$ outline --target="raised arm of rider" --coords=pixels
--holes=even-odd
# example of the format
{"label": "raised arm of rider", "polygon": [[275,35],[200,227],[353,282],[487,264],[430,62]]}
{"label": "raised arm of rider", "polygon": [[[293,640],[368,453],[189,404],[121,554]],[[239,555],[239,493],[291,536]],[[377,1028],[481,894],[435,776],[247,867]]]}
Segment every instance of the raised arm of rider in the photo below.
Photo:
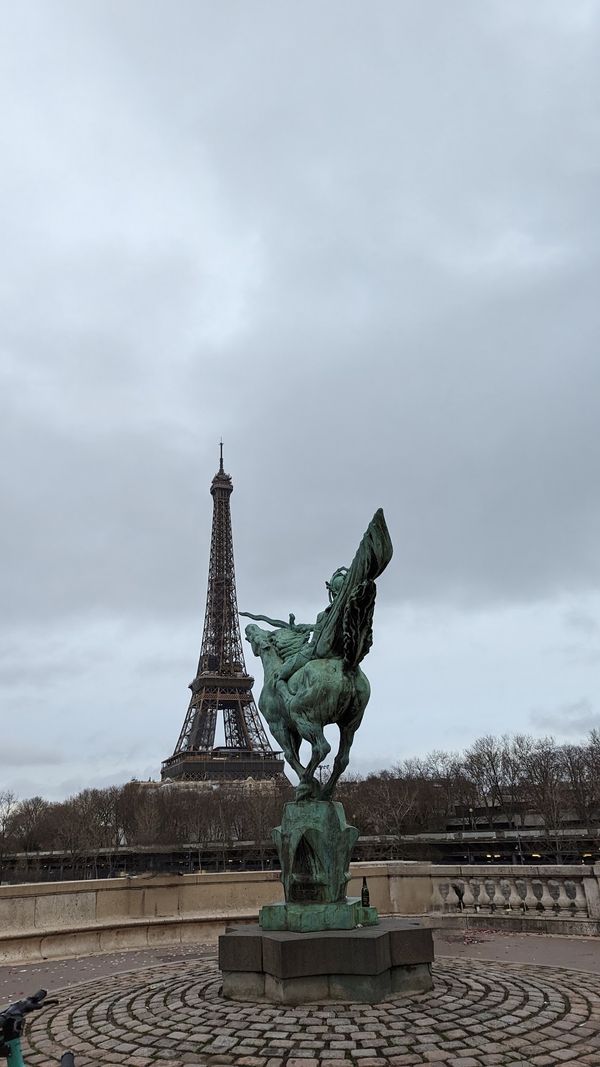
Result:
{"label": "raised arm of rider", "polygon": [[267,616],[246,612],[239,612],[240,616],[248,617],[256,621],[262,621],[276,628],[290,628],[290,623],[282,620],[273,619]]}

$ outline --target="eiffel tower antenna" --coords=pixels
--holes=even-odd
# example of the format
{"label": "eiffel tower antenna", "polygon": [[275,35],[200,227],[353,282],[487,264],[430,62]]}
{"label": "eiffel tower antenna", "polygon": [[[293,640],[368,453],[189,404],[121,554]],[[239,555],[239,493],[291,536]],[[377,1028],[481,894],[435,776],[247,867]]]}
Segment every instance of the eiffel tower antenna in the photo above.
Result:
{"label": "eiffel tower antenna", "polygon": [[[206,606],[201,651],[195,679],[190,685],[192,696],[173,755],[163,762],[161,775],[163,779],[193,780],[200,779],[219,781],[224,779],[273,778],[283,774],[283,762],[279,753],[272,750],[252,694],[253,678],[248,674],[244,659],[238,615],[230,505],[233,484],[223,465],[223,441],[220,441],[220,467],[212,481],[210,491],[213,498],[213,516]],[[215,733],[219,713],[223,719],[225,746],[215,747]]]}

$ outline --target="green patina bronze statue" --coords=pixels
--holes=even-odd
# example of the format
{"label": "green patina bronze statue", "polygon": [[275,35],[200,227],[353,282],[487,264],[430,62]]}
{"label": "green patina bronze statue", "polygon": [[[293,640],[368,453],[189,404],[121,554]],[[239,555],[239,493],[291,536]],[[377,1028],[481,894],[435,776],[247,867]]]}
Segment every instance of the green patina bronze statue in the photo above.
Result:
{"label": "green patina bronze statue", "polygon": [[[246,636],[263,663],[265,679],[258,705],[299,779],[294,801],[284,804],[280,826],[272,832],[279,855],[285,900],[262,905],[258,922],[229,930],[219,938],[219,962],[223,976],[223,997],[241,1001],[269,1001],[278,1005],[318,1004],[330,1000],[373,1004],[409,992],[424,992],[432,989],[431,966],[433,947],[431,933],[415,920],[388,918],[380,922],[377,908],[378,898],[389,911],[389,893],[380,894],[383,878],[374,879],[372,900],[364,870],[350,872],[350,858],[359,830],[347,823],[342,804],[332,798],[335,786],[348,763],[350,750],[371,692],[360,664],[371,648],[376,581],[392,558],[392,545],[382,510],[375,512],[349,568],[339,567],[327,584],[329,603],[312,624],[298,624],[292,614],[287,622],[260,615],[250,615],[256,622],[246,627]],[[328,782],[321,782],[317,773],[330,748],[323,731],[328,724],[338,724],[341,740]],[[300,757],[301,741],[309,742],[310,754],[303,763]],[[272,629],[263,629],[255,623],[265,621]]]}
{"label": "green patina bronze statue", "polygon": [[[287,622],[249,613],[241,614],[276,627],[270,632],[250,623],[244,630],[254,653],[261,658],[264,670],[264,684],[259,701],[259,707],[290,765],[299,777],[296,799],[330,799],[339,778],[348,765],[350,749],[370,696],[369,682],[359,665],[372,645],[372,626],[376,589],[375,581],[390,561],[393,550],[383,512],[380,508],[371,520],[349,569],[340,566],[327,584],[329,604],[313,624],[298,624],[292,614]],[[331,723],[337,724],[340,731],[340,743],[329,780],[321,785],[314,773],[331,750],[322,728]],[[306,767],[300,763],[299,750],[303,739],[311,744],[311,755]]]}
{"label": "green patina bronze statue", "polygon": [[[391,560],[393,549],[382,509],[378,510],[369,524],[350,567],[339,567],[327,584],[329,603],[313,624],[298,624],[292,614],[287,622],[249,613],[241,614],[274,627],[271,631],[250,623],[244,631],[254,653],[261,658],[264,670],[264,684],[259,700],[260,709],[299,780],[295,804],[285,805],[282,826],[273,831],[280,857],[287,906],[282,913],[274,906],[262,909],[262,926],[302,930],[355,925],[378,920],[374,908],[361,909],[360,903],[346,901],[345,892],[351,851],[359,832],[346,824],[342,804],[330,802],[337,782],[348,765],[350,749],[370,696],[369,681],[359,666],[372,645],[372,627],[376,590],[375,581]],[[329,779],[323,784],[315,775],[331,749],[323,731],[326,724],[338,724],[341,739]],[[302,740],[308,741],[312,752],[305,766],[299,758]],[[308,904],[321,906],[317,910],[303,907]]]}

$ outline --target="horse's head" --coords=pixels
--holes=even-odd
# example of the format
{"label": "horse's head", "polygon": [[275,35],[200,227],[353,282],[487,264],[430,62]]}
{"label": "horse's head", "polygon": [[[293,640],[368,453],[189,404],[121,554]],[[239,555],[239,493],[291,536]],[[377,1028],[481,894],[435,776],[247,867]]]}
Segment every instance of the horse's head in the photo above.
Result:
{"label": "horse's head", "polygon": [[250,623],[245,628],[245,635],[255,655],[260,657],[262,652],[267,648],[270,643],[271,633],[264,630],[254,623]]}

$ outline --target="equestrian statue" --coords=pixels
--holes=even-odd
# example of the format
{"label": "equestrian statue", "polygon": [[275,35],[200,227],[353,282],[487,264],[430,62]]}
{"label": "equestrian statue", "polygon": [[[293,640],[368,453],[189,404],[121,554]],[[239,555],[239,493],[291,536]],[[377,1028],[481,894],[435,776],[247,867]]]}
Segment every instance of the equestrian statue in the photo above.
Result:
{"label": "equestrian statue", "polygon": [[[393,550],[383,511],[379,509],[370,522],[349,568],[339,567],[326,585],[330,601],[313,624],[298,624],[291,613],[288,622],[246,612],[240,614],[272,626],[274,630],[266,630],[253,623],[246,626],[245,633],[255,655],[260,657],[264,670],[264,684],[259,700],[259,707],[290,765],[299,778],[295,799],[331,800],[338,779],[348,766],[350,749],[370,696],[370,684],[360,665],[372,645],[372,627],[376,590],[375,579],[379,577],[391,559]],[[329,779],[323,784],[315,774],[331,749],[324,733],[326,724],[338,724],[341,740]],[[311,755],[305,767],[300,760],[300,747],[303,739],[311,745]]]}

